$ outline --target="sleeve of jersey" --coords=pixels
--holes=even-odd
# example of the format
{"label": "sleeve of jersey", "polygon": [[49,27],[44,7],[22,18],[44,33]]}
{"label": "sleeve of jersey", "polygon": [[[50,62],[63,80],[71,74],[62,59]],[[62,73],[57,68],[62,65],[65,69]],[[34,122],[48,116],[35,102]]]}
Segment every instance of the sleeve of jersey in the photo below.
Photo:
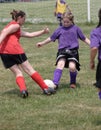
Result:
{"label": "sleeve of jersey", "polygon": [[58,29],[54,31],[54,32],[50,37],[50,38],[53,42],[57,41],[55,40],[58,39],[60,34],[60,30]]}
{"label": "sleeve of jersey", "polygon": [[86,37],[85,36],[80,28],[78,26],[77,30],[79,39],[81,40],[85,40]]}
{"label": "sleeve of jersey", "polygon": [[90,40],[91,42],[90,47],[92,48],[93,47],[97,47],[98,49],[99,45],[99,40],[97,35],[94,30],[93,30],[90,35]]}

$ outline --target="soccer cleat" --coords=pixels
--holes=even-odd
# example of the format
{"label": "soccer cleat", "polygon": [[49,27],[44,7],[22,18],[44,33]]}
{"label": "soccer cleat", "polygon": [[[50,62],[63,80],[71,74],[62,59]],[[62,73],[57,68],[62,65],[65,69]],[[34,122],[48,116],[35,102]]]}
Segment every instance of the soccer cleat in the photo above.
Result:
{"label": "soccer cleat", "polygon": [[23,98],[27,98],[28,97],[28,93],[27,90],[23,90],[21,93],[21,97]]}
{"label": "soccer cleat", "polygon": [[59,86],[57,84],[56,87],[53,89],[58,90]]}
{"label": "soccer cleat", "polygon": [[52,88],[48,87],[50,88],[46,89],[43,90],[43,94],[49,95],[57,93],[56,92],[56,90]]}
{"label": "soccer cleat", "polygon": [[76,85],[75,84],[70,84],[70,88],[74,88],[72,89],[76,88]]}
{"label": "soccer cleat", "polygon": [[93,83],[93,86],[96,86],[96,83]]}

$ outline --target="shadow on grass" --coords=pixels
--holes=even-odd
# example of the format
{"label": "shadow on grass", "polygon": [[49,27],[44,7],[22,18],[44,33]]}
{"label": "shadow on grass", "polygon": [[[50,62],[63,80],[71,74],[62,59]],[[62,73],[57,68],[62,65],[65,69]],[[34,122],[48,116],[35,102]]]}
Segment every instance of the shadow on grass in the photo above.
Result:
{"label": "shadow on grass", "polygon": [[[80,88],[80,84],[78,83],[75,85],[78,86],[74,89],[70,88],[70,84],[61,83],[59,86],[58,91],[62,91],[63,89],[63,91],[68,90],[66,91],[75,90],[79,88]],[[19,89],[15,89],[17,88],[9,90],[8,90],[3,93],[2,95],[15,96],[21,97],[21,95]],[[38,89],[30,89],[32,90],[28,90],[29,94],[29,96],[33,95],[31,96],[36,95],[40,95],[38,96],[44,95],[42,91]],[[56,91],[56,93],[57,93],[57,92]]]}
{"label": "shadow on grass", "polygon": [[101,116],[99,115],[98,115],[95,117],[94,118],[92,122],[93,125],[97,126],[101,126]]}
{"label": "shadow on grass", "polygon": [[17,89],[12,89],[7,91],[6,91],[2,94],[5,95],[15,95],[19,96],[20,94],[19,90]]}
{"label": "shadow on grass", "polygon": [[99,126],[100,125],[101,127],[101,119],[98,120],[98,118],[95,122],[95,125]]}
{"label": "shadow on grass", "polygon": [[[71,89],[70,86],[70,84],[65,84],[63,83],[59,85],[59,89],[61,90],[62,89]],[[80,84],[78,83],[76,83],[76,88],[80,88]]]}
{"label": "shadow on grass", "polygon": [[[15,96],[21,97],[21,95],[20,90],[15,88],[15,89],[8,90],[3,93],[2,94],[2,95]],[[29,96],[37,95],[35,96],[39,95],[38,96],[44,95],[42,91],[38,89],[32,89],[34,90],[30,89],[32,90],[28,90]]]}

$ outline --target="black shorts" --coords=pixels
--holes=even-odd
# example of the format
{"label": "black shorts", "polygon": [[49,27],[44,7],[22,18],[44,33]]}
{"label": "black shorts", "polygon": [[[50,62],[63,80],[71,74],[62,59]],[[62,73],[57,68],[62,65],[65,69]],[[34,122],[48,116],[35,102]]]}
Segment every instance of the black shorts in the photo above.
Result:
{"label": "black shorts", "polygon": [[25,60],[26,62],[27,58],[25,54],[25,53],[21,54],[0,54],[1,58],[2,61],[5,67],[5,68],[9,68],[16,64],[22,64]]}
{"label": "black shorts", "polygon": [[96,87],[101,88],[101,61],[99,61],[97,66],[96,75]]}
{"label": "black shorts", "polygon": [[56,66],[58,62],[61,58],[65,58],[66,59],[65,68],[68,68],[69,66],[69,61],[74,61],[76,64],[76,68],[79,72],[80,68],[79,59],[78,49],[73,49],[69,50],[65,48],[64,49],[60,49],[57,54],[56,64]]}

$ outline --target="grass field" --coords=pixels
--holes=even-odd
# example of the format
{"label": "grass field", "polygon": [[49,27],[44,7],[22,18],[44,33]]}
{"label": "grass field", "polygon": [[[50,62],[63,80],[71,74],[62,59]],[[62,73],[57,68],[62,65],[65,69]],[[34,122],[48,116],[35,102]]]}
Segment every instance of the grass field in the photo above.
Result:
{"label": "grass field", "polygon": [[[77,89],[73,90],[69,88],[69,74],[68,69],[64,69],[62,78],[61,79],[59,89],[56,94],[51,96],[47,96],[43,95],[38,85],[34,82],[32,80],[29,76],[24,73],[28,90],[29,92],[29,97],[26,99],[22,99],[20,96],[19,89],[15,83],[15,79],[13,74],[9,70],[5,70],[0,59],[0,120],[0,130],[101,130],[101,102],[98,98],[97,93],[97,89],[92,85],[95,81],[95,71],[91,71],[89,65],[89,54],[90,52],[89,47],[80,41],[80,49],[79,49],[81,69],[78,73],[77,82]],[[37,48],[35,44],[49,36],[49,35],[43,35],[43,36],[35,38],[30,39],[22,38],[21,41],[29,60],[33,67],[42,75],[44,79],[49,78],[47,79],[52,79],[53,75],[55,61],[57,50],[57,43],[51,43],[47,45],[42,48]],[[54,20],[53,11],[54,5],[53,0],[49,1],[43,2],[41,4],[37,3],[6,3],[0,4],[0,31],[6,23],[3,21],[3,18],[7,18],[7,21],[10,17],[9,12],[13,9],[23,9],[27,14],[27,18],[39,18],[42,16],[42,19],[47,18],[51,18],[51,20]],[[78,0],[77,2],[72,0],[68,0],[68,2],[71,6],[75,14],[75,18],[83,20],[85,18],[85,14],[87,10],[85,10],[85,1]],[[57,24],[48,23],[44,23],[36,24],[27,23],[22,27],[26,31],[34,31],[39,30],[47,26],[50,28],[50,35],[57,26]],[[77,23],[82,29],[85,34],[89,37],[90,31],[97,25],[93,24],[81,23],[83,24]],[[96,22],[97,11],[99,6],[100,0],[97,0],[92,6],[92,12],[94,12],[92,16]],[[81,5],[79,10],[78,5]],[[48,4],[48,8],[43,8],[47,6]],[[97,64],[97,59],[96,62]]]}
{"label": "grass field", "polygon": [[[79,51],[80,55],[81,70],[78,74],[77,81],[77,89],[73,90],[69,88],[69,74],[67,69],[64,69],[60,84],[59,89],[55,95],[50,96],[46,96],[42,94],[42,92],[35,82],[33,82],[29,76],[24,73],[28,90],[29,92],[29,97],[26,99],[22,99],[20,96],[19,90],[15,83],[15,79],[13,75],[9,70],[5,70],[0,59],[0,117],[0,130],[101,130],[101,102],[98,98],[97,93],[97,89],[92,85],[95,81],[95,71],[91,71],[89,67],[89,47],[80,41],[80,47]],[[27,39],[22,38],[21,41],[24,48],[27,54],[29,60],[33,67],[42,75],[44,79],[49,78],[47,79],[52,79],[54,68],[55,60],[57,49],[57,43],[52,43],[41,48],[36,48],[35,44],[39,41],[44,39],[49,35],[44,35],[39,38]],[[28,31],[33,31],[39,30],[45,26],[45,24],[25,24],[23,28]],[[79,24],[85,34],[89,37],[90,32],[96,25]],[[50,29],[50,35],[57,26],[56,24],[47,24]],[[0,24],[0,31],[5,24],[5,23]]]}
{"label": "grass field", "polygon": [[[18,11],[18,9],[23,10],[26,12],[27,16],[27,20],[31,22],[36,23],[41,22],[39,23],[45,22],[43,23],[47,22],[56,23],[56,17],[54,17],[54,11],[55,1],[53,0],[49,0],[47,1],[31,2],[17,2],[13,3],[15,2],[9,3],[0,3],[0,21],[3,22],[4,22],[10,19],[11,18],[9,14],[13,9],[17,9]],[[66,0],[73,13],[75,17],[75,21],[78,23],[85,22],[89,21],[87,19],[88,15],[87,10],[87,0],[75,0],[77,1],[71,0]],[[96,0],[98,1],[92,0],[90,2],[90,10],[91,20],[92,22],[96,22],[97,20],[97,13],[100,7],[100,4],[101,0]]]}

